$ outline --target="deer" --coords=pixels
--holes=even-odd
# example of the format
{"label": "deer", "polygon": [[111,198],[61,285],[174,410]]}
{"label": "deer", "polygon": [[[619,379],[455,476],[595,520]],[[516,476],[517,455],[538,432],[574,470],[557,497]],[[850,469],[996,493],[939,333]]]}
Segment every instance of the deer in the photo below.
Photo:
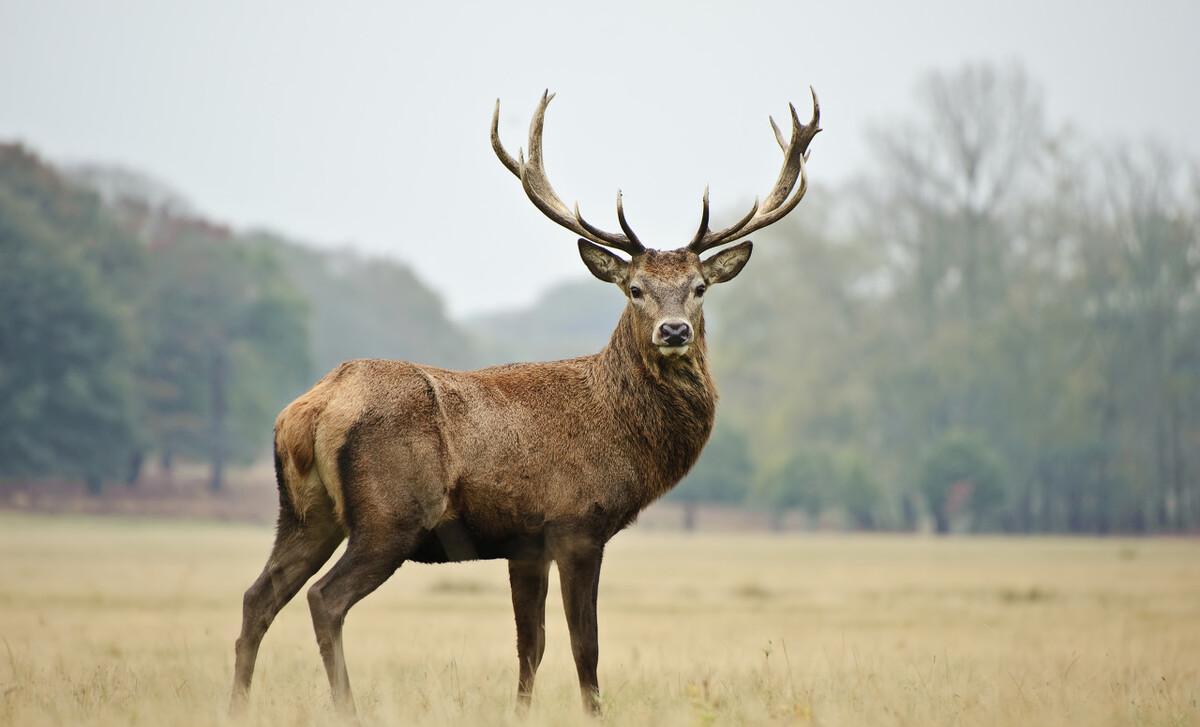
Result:
{"label": "deer", "polygon": [[502,165],[518,179],[529,201],[549,219],[577,235],[579,256],[592,275],[619,288],[628,300],[608,343],[599,353],[560,361],[512,364],[462,372],[394,360],[356,360],[342,363],[280,412],[274,427],[274,459],[280,505],[275,540],[264,569],[244,595],[241,633],[236,641],[231,710],[236,714],[246,706],[260,643],[275,617],[346,539],[344,554],[306,591],[313,627],[336,709],[353,717],[355,708],[343,650],[343,626],[349,609],[391,577],[404,562],[445,563],[484,559],[507,559],[518,655],[517,709],[528,709],[545,647],[545,609],[551,564],[556,565],[584,711],[599,714],[597,598],[602,560],[607,542],[682,479],[696,461],[713,428],[718,393],[709,370],[703,306],[708,288],[735,278],[749,261],[753,244],[744,237],[785,217],[806,194],[809,145],[819,129],[820,105],[812,88],[812,120],[802,124],[792,104],[790,138],[769,120],[785,159],[770,192],[731,226],[710,230],[709,189],[704,191],[699,229],[685,246],[669,250],[648,249],[629,226],[618,191],[616,209],[620,233],[597,228],[559,198],[546,175],[542,145],[545,114],[553,95],[544,92],[530,123],[527,152],[512,158],[499,140],[499,99],[491,121],[491,146]]}

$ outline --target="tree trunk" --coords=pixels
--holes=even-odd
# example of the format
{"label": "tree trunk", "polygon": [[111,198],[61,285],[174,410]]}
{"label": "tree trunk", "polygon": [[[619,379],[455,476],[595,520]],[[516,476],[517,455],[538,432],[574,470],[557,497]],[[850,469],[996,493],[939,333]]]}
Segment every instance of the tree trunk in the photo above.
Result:
{"label": "tree trunk", "polygon": [[132,453],[129,464],[129,468],[126,479],[126,485],[131,488],[135,486],[140,479],[145,459],[145,453],[139,449]]}
{"label": "tree trunk", "polygon": [[853,514],[853,518],[859,530],[864,531],[873,531],[875,528],[875,521],[873,513],[869,510],[858,510]]}
{"label": "tree trunk", "polygon": [[1182,451],[1181,434],[1182,418],[1177,399],[1172,399],[1170,403],[1170,459],[1172,478],[1172,489],[1173,509],[1172,526],[1175,531],[1180,532],[1184,531],[1187,525],[1185,476],[1184,471],[1185,467]]}
{"label": "tree trunk", "polygon": [[211,419],[210,424],[211,468],[210,491],[214,493],[221,492],[224,488],[224,473],[226,462],[226,448],[225,443],[226,435],[227,397],[227,362],[224,350],[218,347],[214,354],[211,375]]}
{"label": "tree trunk", "polygon": [[935,524],[935,532],[939,535],[946,535],[950,533],[949,519],[947,513],[941,508],[936,508],[933,513]]}
{"label": "tree trunk", "polygon": [[901,499],[902,518],[904,530],[908,532],[917,532],[919,519],[917,509],[914,505],[911,496],[906,494]]}
{"label": "tree trunk", "polygon": [[690,500],[683,501],[683,520],[682,525],[684,531],[689,532],[695,531],[697,503]]}
{"label": "tree trunk", "polygon": [[174,485],[174,452],[169,446],[162,451],[160,461],[160,465],[162,472],[163,478],[168,486]]}
{"label": "tree trunk", "polygon": [[1149,517],[1146,511],[1148,505],[1138,505],[1133,512],[1133,516],[1131,526],[1132,531],[1136,534],[1142,535],[1148,533],[1148,523]]}
{"label": "tree trunk", "polygon": [[1016,529],[1020,532],[1027,534],[1031,533],[1034,528],[1034,510],[1033,506],[1034,496],[1033,491],[1034,487],[1034,483],[1029,483],[1023,489],[1017,510],[1018,510]]}
{"label": "tree trunk", "polygon": [[87,494],[94,497],[102,494],[103,486],[103,482],[102,478],[94,474],[90,474],[85,477],[85,486]]}
{"label": "tree trunk", "polygon": [[[1068,488],[1066,496],[1066,531],[1073,534],[1083,533],[1084,529],[1083,502],[1083,493],[1078,483],[1071,483]],[[1072,476],[1068,470],[1067,477]]]}

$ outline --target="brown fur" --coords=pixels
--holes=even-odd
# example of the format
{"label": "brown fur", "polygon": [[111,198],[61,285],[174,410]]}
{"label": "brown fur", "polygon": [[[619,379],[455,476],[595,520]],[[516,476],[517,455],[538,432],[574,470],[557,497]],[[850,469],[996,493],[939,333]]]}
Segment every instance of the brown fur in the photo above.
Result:
{"label": "brown fur", "polygon": [[[232,708],[245,704],[261,639],[277,614],[348,536],[345,555],[307,591],[313,626],[336,705],[352,713],[353,703],[342,647],[342,628],[349,609],[390,577],[404,561],[443,562],[488,558],[507,558],[517,630],[519,704],[527,706],[544,648],[544,608],[550,562],[557,564],[582,699],[587,710],[599,711],[597,613],[598,582],[605,543],[678,482],[696,461],[713,427],[717,394],[708,369],[702,302],[706,288],[736,277],[752,254],[748,240],[701,261],[698,254],[774,222],[797,205],[806,187],[803,162],[819,118],[815,96],[813,122],[803,127],[794,112],[791,143],[776,131],[786,162],[770,194],[735,226],[710,233],[706,193],[700,229],[688,247],[666,252],[646,249],[630,229],[618,196],[619,234],[600,231],[570,213],[553,192],[541,164],[542,122],[551,96],[546,93],[531,125],[528,161],[513,159],[498,142],[498,107],[492,123],[492,147],[543,214],[586,238],[579,241],[580,257],[597,278],[620,286],[629,300],[608,345],[598,354],[561,361],[503,366],[461,373],[401,361],[363,360],[344,363],[282,411],[276,423],[276,458],[281,504],[276,544],[262,573],[244,596],[242,633],[237,641]],[[625,261],[599,245],[626,251],[633,259]]]}
{"label": "brown fur", "polygon": [[[564,578],[580,590],[563,596],[583,609],[574,628],[586,703],[595,706],[594,664],[589,670],[588,623],[594,623],[594,591],[603,545],[684,476],[696,460],[712,428],[717,395],[708,368],[703,316],[693,287],[704,281],[704,271],[695,253],[649,251],[617,266],[626,294],[635,283],[647,289],[640,301],[630,300],[607,346],[597,354],[562,361],[509,365],[462,373],[400,361],[361,360],[344,363],[283,410],[275,425],[282,508],[280,542],[303,541],[305,531],[324,543],[331,533],[349,534],[351,545],[342,561],[309,592],[319,641],[340,703],[350,699],[340,654],[340,621],[351,604],[383,580],[405,559],[438,562],[507,557],[512,563],[515,602],[544,614],[543,564],[557,560],[561,572],[595,573]],[[239,679],[235,701],[248,690],[251,656],[276,606],[256,588],[247,593],[247,624],[239,641]],[[665,314],[690,321],[696,335],[685,355],[664,355],[654,343],[654,327]],[[517,613],[522,657],[521,695],[527,700],[532,684],[532,650],[545,647],[539,626]],[[279,583],[276,553],[264,574],[275,591],[295,591],[294,583]],[[380,545],[354,549],[358,542]]]}
{"label": "brown fur", "polygon": [[[597,505],[614,520],[607,528],[613,533],[684,476],[710,434],[717,396],[708,369],[701,315],[693,350],[686,357],[664,358],[650,343],[651,324],[629,304],[606,348],[597,354],[564,361],[511,365],[461,373],[398,361],[364,360],[345,362],[282,411],[276,422],[276,441],[283,458],[285,491],[300,519],[328,496],[338,523],[347,528],[345,503],[364,498],[345,489],[365,486],[340,474],[337,459],[349,447],[369,450],[374,458],[389,461],[388,487],[402,487],[416,498],[422,523],[431,528],[446,521],[467,520],[474,531],[494,539],[524,533],[531,516],[541,520],[581,517]],[[685,254],[653,253],[641,268],[653,267],[655,284],[666,286],[693,271]],[[380,496],[395,497],[385,489]]]}

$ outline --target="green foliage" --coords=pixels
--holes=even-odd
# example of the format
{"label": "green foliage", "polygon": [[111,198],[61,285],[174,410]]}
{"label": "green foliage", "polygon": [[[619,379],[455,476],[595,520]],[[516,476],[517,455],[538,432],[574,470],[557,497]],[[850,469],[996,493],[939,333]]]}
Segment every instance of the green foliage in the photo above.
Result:
{"label": "green foliage", "polygon": [[[1135,532],[1200,527],[1200,260],[1200,165],[1154,144],[1089,143],[1048,123],[1039,89],[1019,68],[974,65],[922,79],[912,112],[881,124],[870,139],[875,158],[868,174],[831,196],[815,186],[798,212],[760,233],[746,279],[713,290],[706,305],[713,366],[722,392],[721,415],[728,425],[748,434],[754,486],[747,500],[776,514],[803,509],[812,517],[841,514],[852,526],[913,529],[924,519],[949,527],[945,490],[931,490],[932,467],[971,453],[979,468],[955,525],[975,530]],[[562,289],[519,316],[494,315],[484,323],[517,349],[508,359],[596,351],[612,327],[616,310],[597,298],[611,291],[593,284]],[[587,335],[574,342],[564,320],[581,320]],[[716,453],[696,468],[716,467]]]}
{"label": "green foliage", "polygon": [[[713,290],[706,305],[714,373],[722,392],[720,425],[692,474],[671,497],[683,503],[744,501],[782,516],[792,510],[862,528],[913,528],[922,520],[976,530],[1147,532],[1200,528],[1200,164],[1156,143],[1092,142],[1049,124],[1039,90],[1019,69],[976,65],[924,78],[911,111],[887,120],[871,135],[872,165],[835,195],[814,186],[798,212],[756,235],[756,254],[739,282]],[[623,302],[612,288],[591,281],[563,284],[523,310],[478,317],[466,332],[448,319],[440,300],[403,265],[335,252],[317,252],[265,233],[239,234],[179,211],[170,194],[104,204],[16,146],[0,149],[0,476],[114,475],[132,450],[145,449],[220,463],[266,454],[273,412],[311,380],[346,357],[404,358],[454,367],[585,354],[604,346]],[[100,187],[117,191],[155,185],[127,177]]]}
{"label": "green foliage", "polygon": [[861,529],[873,529],[884,519],[883,515],[887,510],[885,493],[880,482],[874,477],[868,464],[856,455],[852,454],[844,458],[839,467],[838,486],[833,498],[844,511],[854,527]]}
{"label": "green foliage", "polygon": [[404,357],[451,366],[475,363],[471,341],[445,317],[440,301],[402,265],[314,251],[265,234],[242,235],[190,213],[168,195],[135,192],[159,185],[124,171],[91,166],[82,177],[109,196],[108,203],[18,147],[0,145],[0,310],[0,477],[85,476],[93,488],[104,478],[129,477],[128,467],[150,450],[170,463],[180,457],[212,464],[211,486],[219,489],[227,462],[247,463],[269,452],[272,421],[280,408],[312,382],[314,365],[326,370],[347,357]]}
{"label": "green foliage", "polygon": [[407,265],[388,260],[362,257],[348,250],[333,252],[320,251],[264,233],[257,233],[250,241],[253,245],[269,252],[283,262],[284,271],[296,289],[302,291],[309,304],[312,360],[315,373],[322,374],[349,358],[387,358],[411,360],[449,368],[472,368],[480,362],[476,344],[457,324],[449,319],[441,299],[418,278]]}
{"label": "green foliage", "polygon": [[[752,436],[759,501],[771,506],[842,511],[859,526],[912,528],[924,509],[932,520],[944,520],[944,492],[928,491],[929,457],[974,451],[983,474],[960,524],[984,530],[1148,531],[1200,525],[1200,349],[1200,166],[1153,144],[1090,145],[1052,130],[1044,119],[1038,88],[1017,69],[974,66],[924,79],[915,113],[883,125],[872,138],[876,159],[872,172],[836,199],[812,194],[798,213],[760,234],[750,272],[755,282],[714,290],[709,306],[714,361],[723,392],[721,412]],[[827,452],[843,471],[835,478],[815,452]],[[973,432],[975,445],[964,445],[956,432]],[[818,481],[839,483],[822,491]]]}
{"label": "green foliage", "polygon": [[837,487],[838,474],[834,457],[828,450],[814,447],[798,447],[785,459],[761,478],[755,493],[756,500],[776,516],[781,518],[788,510],[800,509],[815,519],[832,500]]}
{"label": "green foliage", "polygon": [[0,457],[0,477],[53,474],[95,478],[121,473],[138,439],[131,365],[131,310],[124,298],[130,291],[114,286],[112,282],[129,280],[118,268],[136,257],[131,251],[136,249],[103,214],[96,196],[62,187],[59,178],[21,147],[0,146],[0,301]]}
{"label": "green foliage", "polygon": [[936,528],[939,533],[949,532],[952,517],[961,514],[969,514],[978,521],[987,518],[1004,499],[1004,487],[1001,467],[995,454],[979,439],[959,433],[951,433],[936,443],[923,460],[917,486],[934,516]]}
{"label": "green foliage", "polygon": [[154,238],[149,241],[149,290],[142,313],[149,352],[143,366],[143,388],[154,448],[170,456],[179,455],[208,460],[214,464],[214,486],[219,486],[220,469],[228,461],[247,463],[264,452],[265,436],[278,409],[303,388],[310,376],[307,342],[306,304],[287,280],[277,259],[269,252],[246,245],[226,231],[194,218],[161,214],[156,221]]}
{"label": "green foliage", "polygon": [[717,425],[698,461],[684,481],[668,494],[668,498],[682,502],[701,503],[737,503],[745,499],[753,472],[746,437],[741,431],[723,423]]}
{"label": "green foliage", "polygon": [[471,332],[479,342],[483,358],[489,363],[504,363],[527,360],[552,360],[595,353],[607,343],[624,306],[624,296],[611,285],[603,285],[590,277],[557,285],[548,290],[529,306],[516,310],[481,316],[467,322]]}

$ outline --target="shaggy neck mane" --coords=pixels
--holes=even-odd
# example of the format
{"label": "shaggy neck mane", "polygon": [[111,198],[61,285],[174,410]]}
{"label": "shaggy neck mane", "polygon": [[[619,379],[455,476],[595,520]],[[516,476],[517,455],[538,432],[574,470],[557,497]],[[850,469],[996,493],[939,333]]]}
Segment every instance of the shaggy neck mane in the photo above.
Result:
{"label": "shaggy neck mane", "polygon": [[607,346],[595,357],[594,380],[603,405],[610,408],[630,440],[631,446],[644,450],[648,485],[652,499],[661,496],[681,479],[694,463],[712,430],[717,394],[707,366],[707,354],[703,317],[698,322],[695,339],[687,356],[663,356],[653,346],[648,333],[638,334],[631,306],[627,305]]}

